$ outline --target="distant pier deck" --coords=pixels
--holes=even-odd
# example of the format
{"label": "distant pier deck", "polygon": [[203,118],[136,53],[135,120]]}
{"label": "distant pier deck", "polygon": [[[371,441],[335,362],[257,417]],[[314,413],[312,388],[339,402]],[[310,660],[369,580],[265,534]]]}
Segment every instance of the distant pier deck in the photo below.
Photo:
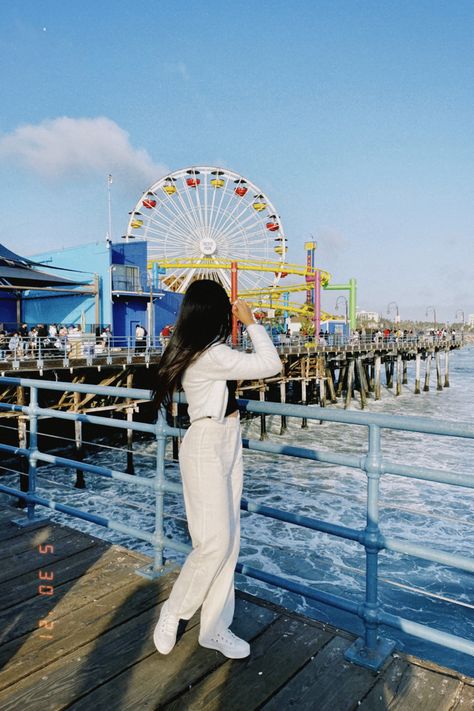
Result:
{"label": "distant pier deck", "polygon": [[18,509],[3,502],[0,506],[1,610],[1,637],[0,708],[4,711],[57,711],[63,709],[105,711],[131,711],[147,709],[238,711],[297,709],[301,711],[467,711],[474,708],[474,679],[404,654],[392,654],[379,674],[349,663],[342,654],[354,639],[351,635],[239,592],[233,630],[251,642],[251,657],[235,662],[198,645],[198,615],[189,621],[174,651],[166,658],[154,649],[152,634],[162,603],[167,599],[175,572],[150,582],[134,572],[148,562],[147,557],[54,522],[37,529],[20,528],[10,521],[26,515]]}

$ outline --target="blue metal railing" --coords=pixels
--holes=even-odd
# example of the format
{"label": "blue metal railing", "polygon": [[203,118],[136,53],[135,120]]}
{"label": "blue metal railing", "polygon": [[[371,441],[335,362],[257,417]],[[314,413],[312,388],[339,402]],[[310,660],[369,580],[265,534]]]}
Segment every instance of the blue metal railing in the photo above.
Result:
{"label": "blue metal railing", "polygon": [[[27,517],[20,525],[37,524],[40,520],[35,514],[35,506],[39,504],[149,542],[154,548],[153,563],[140,573],[151,577],[161,574],[164,564],[163,551],[165,547],[187,553],[191,547],[164,535],[164,493],[181,493],[181,486],[167,479],[165,473],[165,451],[167,437],[181,435],[182,431],[168,425],[161,412],[155,424],[115,420],[99,416],[65,412],[38,406],[38,389],[98,394],[135,400],[148,400],[152,392],[144,390],[42,381],[18,378],[0,378],[0,383],[30,388],[30,405],[24,406],[0,403],[0,411],[18,412],[28,416],[30,421],[30,439],[28,447],[20,448],[0,443],[0,450],[28,457],[29,463],[27,493],[0,483],[0,491],[27,501]],[[356,542],[364,547],[366,560],[365,600],[358,602],[342,596],[322,591],[241,563],[237,564],[237,572],[354,614],[363,621],[365,632],[346,652],[347,659],[375,670],[379,669],[394,646],[393,642],[380,636],[380,625],[387,625],[425,640],[474,656],[474,641],[389,613],[382,609],[378,594],[378,556],[381,550],[392,551],[451,566],[470,573],[474,573],[474,560],[418,543],[382,534],[379,525],[379,487],[381,476],[388,474],[474,489],[474,480],[471,474],[405,464],[384,457],[381,448],[381,429],[388,429],[461,438],[474,439],[474,426],[468,423],[448,422],[423,418],[331,410],[307,406],[244,400],[239,400],[242,409],[255,414],[284,416],[341,423],[368,428],[367,450],[365,454],[348,454],[268,442],[243,439],[243,445],[248,449],[350,467],[364,472],[367,476],[367,508],[365,529],[357,529],[293,513],[242,499],[242,510]],[[119,471],[43,452],[38,449],[38,418],[46,416],[153,434],[157,442],[156,462],[154,479],[129,475]],[[36,491],[37,461],[64,466],[153,489],[155,493],[155,532],[151,533],[118,521],[39,496]]]}

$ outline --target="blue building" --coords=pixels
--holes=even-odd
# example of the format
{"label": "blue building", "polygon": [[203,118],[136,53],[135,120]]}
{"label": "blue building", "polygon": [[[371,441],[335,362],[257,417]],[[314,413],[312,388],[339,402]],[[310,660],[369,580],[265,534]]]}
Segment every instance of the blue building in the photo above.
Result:
{"label": "blue building", "polygon": [[147,243],[143,239],[131,242],[113,243],[108,241],[85,244],[74,247],[35,255],[35,261],[40,262],[44,271],[48,266],[66,269],[62,273],[65,277],[86,282],[72,291],[47,293],[31,290],[23,294],[21,320],[29,324],[43,323],[80,324],[89,331],[109,325],[115,338],[133,338],[137,324],[144,326],[151,335],[158,335],[164,326],[175,322],[183,295],[161,289],[156,272],[151,279],[147,267]]}

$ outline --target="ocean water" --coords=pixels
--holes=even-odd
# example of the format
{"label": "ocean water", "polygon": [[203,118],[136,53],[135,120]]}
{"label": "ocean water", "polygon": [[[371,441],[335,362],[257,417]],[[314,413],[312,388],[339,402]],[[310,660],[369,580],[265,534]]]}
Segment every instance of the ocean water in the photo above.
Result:
{"label": "ocean water", "polygon": [[[365,552],[360,544],[243,512],[240,561],[301,583],[362,602],[365,585]],[[245,476],[244,497],[256,502],[356,528],[365,528],[366,476],[357,470],[280,456],[244,451]],[[474,640],[474,575],[443,565],[400,554],[382,551],[379,557],[379,596],[385,611]],[[474,558],[474,490],[398,477],[383,475],[380,490],[380,524],[382,533]],[[42,467],[39,474],[39,493],[62,501],[152,531],[154,526],[154,505],[152,492],[86,474],[87,490],[74,489],[74,474],[61,468]],[[408,368],[408,383],[399,397],[384,388],[381,401],[370,401],[366,411],[421,416],[474,423],[474,345],[450,354],[450,387],[438,392],[433,374],[430,393],[413,394],[414,367]],[[384,456],[394,461],[474,474],[474,440],[397,432],[383,430],[382,447]],[[363,454],[366,450],[367,428],[309,421],[307,429],[302,429],[299,420],[289,419],[287,433],[280,435],[280,418],[268,416],[267,429],[271,441],[342,452]],[[361,622],[352,615],[239,575],[237,587],[338,627],[361,633]],[[393,629],[381,629],[382,634],[396,640],[397,648],[474,676],[474,658],[427,643]],[[151,546],[108,529],[49,511],[50,518],[152,556]],[[189,542],[181,496],[165,496],[166,534]],[[85,460],[117,468],[125,467],[124,449],[109,447],[103,439],[101,447],[90,445]],[[153,477],[155,444],[145,439],[135,443],[135,469],[139,475]],[[259,420],[242,421],[243,437],[259,439]],[[179,482],[179,468],[168,449],[167,477]],[[169,550],[166,555],[181,562],[183,558]],[[16,485],[16,477],[9,475],[1,479]],[[353,410],[361,409],[356,400]]]}

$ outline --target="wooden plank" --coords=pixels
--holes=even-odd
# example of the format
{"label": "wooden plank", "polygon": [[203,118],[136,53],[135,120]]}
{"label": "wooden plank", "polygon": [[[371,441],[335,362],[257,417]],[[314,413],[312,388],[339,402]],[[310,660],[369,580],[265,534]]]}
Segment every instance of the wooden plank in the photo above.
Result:
{"label": "wooden plank", "polygon": [[358,707],[358,701],[362,699],[374,684],[377,677],[375,673],[363,668],[351,664],[344,659],[343,654],[352,641],[339,637],[335,637],[297,674],[293,677],[289,683],[266,704],[261,707],[267,711],[279,711],[283,709],[296,708],[300,711],[349,711]]}
{"label": "wooden plank", "polygon": [[[9,608],[0,615],[0,666],[8,658],[10,641],[27,634],[37,628],[37,621],[50,614],[54,620],[88,606],[90,600],[96,600],[118,588],[128,584],[134,579],[141,580],[133,571],[140,566],[139,562],[122,554],[113,547],[105,550],[99,559],[94,561],[81,577],[59,585],[54,579],[54,594],[50,596],[38,594]],[[62,623],[56,626],[54,637],[62,636],[65,629]],[[29,643],[29,639],[23,640],[22,651]]]}
{"label": "wooden plank", "polygon": [[[170,655],[165,656],[158,654],[154,648],[151,637],[152,627],[142,634],[141,662],[128,669],[132,660],[130,654],[122,655],[122,673],[112,678],[112,673],[108,674],[109,684],[102,671],[102,678],[93,678],[100,673],[96,667],[87,682],[94,691],[67,708],[79,711],[122,709],[132,709],[149,710],[159,708],[228,660],[217,651],[200,647],[198,643],[199,625],[186,632]],[[236,601],[236,611],[233,627],[237,634],[249,640],[258,635],[276,619],[278,613],[242,599],[238,597]],[[120,650],[115,652],[112,646],[111,651],[114,656],[110,661],[107,656],[101,655],[108,669],[110,663],[114,673],[113,661]],[[236,660],[235,666],[244,662]],[[2,711],[9,711],[7,706],[6,710],[2,705]]]}
{"label": "wooden plank", "polygon": [[408,662],[397,655],[391,663],[379,677],[374,686],[360,704],[358,711],[384,711],[390,708],[390,705],[396,696],[399,686],[404,674],[409,667]]}
{"label": "wooden plank", "polygon": [[[0,584],[29,572],[42,568],[50,567],[66,556],[95,545],[97,540],[89,537],[80,532],[56,525],[52,529],[50,537],[47,542],[54,546],[54,553],[41,554],[37,547],[31,546],[29,550],[18,553],[3,561],[0,567]],[[41,534],[41,528],[34,531],[35,536]],[[32,534],[25,532],[25,536],[30,540]]]}
{"label": "wooden plank", "polygon": [[187,709],[213,711],[234,711],[257,708],[268,699],[294,675],[325,644],[330,640],[332,635],[317,626],[305,623],[302,619],[296,619],[283,615],[265,630],[252,644],[251,656],[237,664],[229,660],[187,692],[165,706],[168,711],[181,711]]}
{"label": "wooden plank", "polygon": [[102,634],[154,607],[168,597],[172,580],[171,576],[151,582],[131,573],[132,579],[126,579],[124,586],[97,597],[90,597],[87,604],[81,608],[70,606],[82,602],[79,596],[74,589],[69,597],[70,607],[68,614],[58,615],[55,607],[51,618],[55,623],[53,629],[47,633],[53,639],[43,639],[44,630],[38,629],[25,640],[15,640],[2,650],[2,658],[9,651],[13,651],[20,641],[21,657],[14,657],[0,670],[0,689],[4,689],[48,665],[88,643],[92,642]]}
{"label": "wooden plank", "polygon": [[400,683],[397,694],[390,707],[390,711],[431,711],[451,711],[457,696],[462,687],[462,682],[455,678],[449,677],[415,665],[409,665]]}
{"label": "wooden plank", "polygon": [[474,687],[468,684],[463,684],[460,691],[458,698],[455,704],[452,709],[452,711],[472,711],[474,708]]}
{"label": "wooden plank", "polygon": [[[106,542],[97,543],[94,539],[90,539],[91,542],[77,540],[75,544],[77,552],[69,551],[68,556],[62,560],[58,556],[54,562],[53,569],[55,575],[55,583],[59,585],[84,574],[104,553],[108,546]],[[11,580],[0,584],[0,610],[4,610],[25,600],[35,597],[38,593],[38,576],[36,570],[31,570],[14,578],[14,585]],[[48,569],[46,559],[53,556],[44,555],[45,562],[42,569]],[[41,567],[41,563],[37,568]]]}
{"label": "wooden plank", "polygon": [[[15,536],[9,539],[3,540],[0,549],[0,560],[14,556],[19,556],[26,552],[30,553],[35,550],[42,544],[52,543],[70,535],[70,530],[63,527],[59,527],[53,523],[38,528],[30,529],[19,528],[22,534],[21,536]],[[3,524],[1,534],[3,539],[3,529],[8,527]],[[3,562],[0,567],[3,573],[5,566]],[[10,525],[15,527],[15,523]]]}

